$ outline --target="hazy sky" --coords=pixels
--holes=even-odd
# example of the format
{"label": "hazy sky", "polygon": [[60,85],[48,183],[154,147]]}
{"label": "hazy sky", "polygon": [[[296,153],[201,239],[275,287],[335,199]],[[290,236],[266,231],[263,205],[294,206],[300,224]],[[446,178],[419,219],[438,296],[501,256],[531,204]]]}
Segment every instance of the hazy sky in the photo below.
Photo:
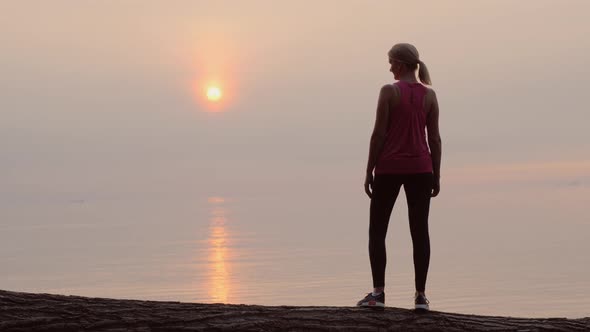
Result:
{"label": "hazy sky", "polygon": [[[523,173],[536,180],[589,188],[590,117],[584,98],[590,85],[590,27],[587,1],[297,1],[55,1],[2,1],[0,28],[0,109],[1,195],[6,202],[42,195],[70,194],[74,196],[111,195],[122,192],[164,193],[200,190],[208,194],[263,190],[270,184],[300,177],[312,183],[323,176],[357,177],[361,187],[379,87],[393,81],[385,55],[394,42],[414,43],[430,71],[440,102],[443,145],[443,180],[485,182],[490,172],[518,180]],[[226,98],[221,112],[213,112],[203,97],[202,85],[213,79],[219,80]]]}

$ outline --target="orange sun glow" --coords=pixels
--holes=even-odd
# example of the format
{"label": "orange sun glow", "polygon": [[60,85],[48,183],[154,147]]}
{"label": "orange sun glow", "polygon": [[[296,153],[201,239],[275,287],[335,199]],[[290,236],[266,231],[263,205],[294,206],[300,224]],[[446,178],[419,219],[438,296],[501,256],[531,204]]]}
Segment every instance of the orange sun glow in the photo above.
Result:
{"label": "orange sun glow", "polygon": [[211,101],[217,101],[221,99],[222,95],[221,89],[215,86],[210,86],[212,87],[208,87],[207,89],[206,96],[207,94],[207,99]]}

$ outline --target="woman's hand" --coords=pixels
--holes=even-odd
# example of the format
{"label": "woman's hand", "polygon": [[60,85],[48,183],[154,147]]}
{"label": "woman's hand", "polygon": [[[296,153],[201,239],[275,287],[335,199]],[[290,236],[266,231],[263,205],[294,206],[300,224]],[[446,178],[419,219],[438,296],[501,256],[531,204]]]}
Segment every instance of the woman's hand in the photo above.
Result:
{"label": "woman's hand", "polygon": [[365,191],[369,198],[372,198],[373,180],[374,180],[373,175],[372,173],[367,173],[364,185]]}
{"label": "woman's hand", "polygon": [[433,178],[433,181],[431,197],[435,197],[439,194],[440,190],[440,176],[435,175]]}

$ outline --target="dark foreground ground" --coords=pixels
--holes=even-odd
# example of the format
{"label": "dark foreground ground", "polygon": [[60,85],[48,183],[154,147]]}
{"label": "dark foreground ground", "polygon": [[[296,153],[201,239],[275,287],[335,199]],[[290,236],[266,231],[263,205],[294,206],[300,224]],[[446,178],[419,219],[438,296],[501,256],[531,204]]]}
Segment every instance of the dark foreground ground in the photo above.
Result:
{"label": "dark foreground ground", "polygon": [[388,308],[383,311],[375,311],[351,307],[307,307],[208,304],[126,300],[13,292],[0,290],[0,331],[115,331],[119,332],[126,331],[524,331],[590,331],[590,317],[579,319],[551,318],[519,318],[467,315],[440,312],[434,311],[421,313],[406,309]]}

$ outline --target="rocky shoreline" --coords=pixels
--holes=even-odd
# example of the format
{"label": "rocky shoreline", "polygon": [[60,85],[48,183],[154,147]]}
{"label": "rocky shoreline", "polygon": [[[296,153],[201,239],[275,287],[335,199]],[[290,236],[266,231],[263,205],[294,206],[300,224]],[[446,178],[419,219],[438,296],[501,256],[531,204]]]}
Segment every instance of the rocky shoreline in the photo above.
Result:
{"label": "rocky shoreline", "polygon": [[380,311],[350,307],[270,306],[253,305],[211,304],[111,299],[15,292],[0,290],[0,331],[12,332],[37,331],[51,332],[82,331],[107,331],[112,332],[135,331],[151,332],[186,331],[453,331],[590,331],[590,317],[579,319],[553,318],[522,318],[468,315],[433,311],[424,313],[392,307]]}

